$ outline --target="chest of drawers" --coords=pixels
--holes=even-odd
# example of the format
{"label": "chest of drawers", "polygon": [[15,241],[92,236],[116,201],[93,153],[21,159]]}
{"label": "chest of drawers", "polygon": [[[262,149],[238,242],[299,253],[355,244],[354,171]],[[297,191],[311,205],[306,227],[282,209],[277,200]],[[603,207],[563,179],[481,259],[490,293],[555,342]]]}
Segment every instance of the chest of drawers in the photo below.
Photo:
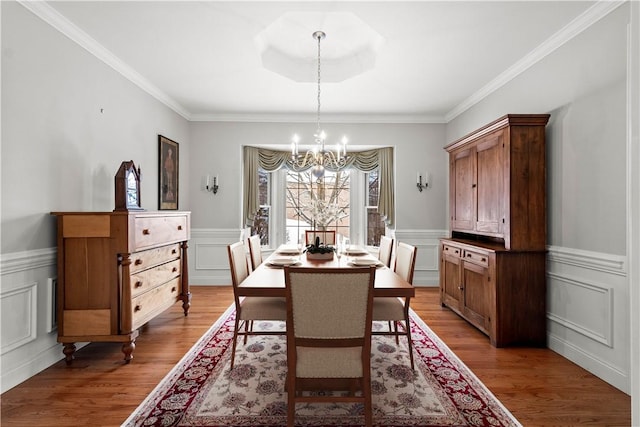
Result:
{"label": "chest of drawers", "polygon": [[191,296],[188,281],[187,243],[190,235],[190,212],[173,211],[169,212],[53,212],[57,217],[58,269],[57,315],[58,321],[58,342],[63,343],[67,364],[73,360],[76,342],[123,342],[122,350],[127,363],[132,359],[139,328],[178,301],[182,301],[184,313],[188,314]]}

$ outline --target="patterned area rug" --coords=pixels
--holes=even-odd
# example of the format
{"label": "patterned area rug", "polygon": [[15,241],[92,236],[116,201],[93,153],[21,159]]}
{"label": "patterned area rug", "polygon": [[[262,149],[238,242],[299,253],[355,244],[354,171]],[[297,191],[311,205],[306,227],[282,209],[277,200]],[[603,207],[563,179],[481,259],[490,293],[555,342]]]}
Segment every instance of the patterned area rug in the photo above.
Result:
{"label": "patterned area rug", "polygon": [[[234,370],[230,371],[230,352],[235,312],[232,305],[125,422],[123,426],[286,426],[286,395],[284,388],[286,373],[286,340],[284,336],[252,336],[244,347],[239,341]],[[399,346],[393,337],[375,336],[372,343],[372,397],[374,409],[374,424],[380,426],[521,426],[518,422],[474,375],[412,311],[411,318],[414,347],[415,370],[411,370],[405,338],[401,337]],[[355,426],[364,424],[363,406],[359,404],[340,404],[315,403],[296,405],[296,425],[313,426]],[[266,329],[285,328],[281,322],[262,322],[258,327]],[[375,323],[374,329],[385,328],[386,324]]]}

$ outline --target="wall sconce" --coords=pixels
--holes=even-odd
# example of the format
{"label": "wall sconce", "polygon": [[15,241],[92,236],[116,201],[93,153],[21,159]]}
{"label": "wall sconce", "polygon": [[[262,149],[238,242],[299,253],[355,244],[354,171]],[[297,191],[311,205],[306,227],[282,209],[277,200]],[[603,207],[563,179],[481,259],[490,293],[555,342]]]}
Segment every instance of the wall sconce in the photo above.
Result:
{"label": "wall sconce", "polygon": [[427,188],[429,184],[428,179],[428,173],[424,173],[418,172],[417,175],[417,180],[416,185],[420,192],[422,192],[424,188]]}
{"label": "wall sconce", "polygon": [[217,194],[219,187],[219,179],[217,175],[212,177],[209,175],[206,176],[206,190],[211,192],[212,190],[213,194]]}

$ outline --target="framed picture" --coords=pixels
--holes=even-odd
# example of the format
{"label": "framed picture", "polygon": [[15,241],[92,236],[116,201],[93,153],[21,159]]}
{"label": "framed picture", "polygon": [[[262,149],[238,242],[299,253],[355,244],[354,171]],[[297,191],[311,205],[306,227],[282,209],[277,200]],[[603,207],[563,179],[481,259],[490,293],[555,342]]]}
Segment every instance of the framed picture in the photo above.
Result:
{"label": "framed picture", "polygon": [[178,143],[167,138],[158,134],[159,148],[159,210],[178,210],[179,176],[179,147]]}

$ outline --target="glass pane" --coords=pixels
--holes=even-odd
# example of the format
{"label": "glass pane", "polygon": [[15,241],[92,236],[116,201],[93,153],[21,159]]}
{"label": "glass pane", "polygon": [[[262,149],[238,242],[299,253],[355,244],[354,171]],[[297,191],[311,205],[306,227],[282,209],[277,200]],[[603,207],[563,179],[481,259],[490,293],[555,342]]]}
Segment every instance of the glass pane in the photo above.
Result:
{"label": "glass pane", "polygon": [[260,169],[258,171],[258,183],[259,201],[259,205],[270,205],[269,188],[269,183],[270,173]]}
{"label": "glass pane", "polygon": [[251,231],[251,235],[259,234],[261,238],[261,245],[265,246],[269,246],[269,239],[270,207],[260,207],[255,218]]}
{"label": "glass pane", "polygon": [[338,234],[349,236],[350,194],[350,175],[348,171],[332,172],[326,170],[324,178],[318,181],[309,172],[299,173],[288,170],[286,184],[286,215],[287,230],[286,237],[287,243],[304,243],[304,233],[307,229],[330,230],[336,230]]}
{"label": "glass pane", "polygon": [[376,207],[367,208],[367,245],[374,246],[379,246],[380,238],[385,232],[385,225],[383,220],[378,212]]}
{"label": "glass pane", "polygon": [[368,206],[378,206],[378,170],[369,172],[367,175],[368,177],[368,190],[367,194]]}

